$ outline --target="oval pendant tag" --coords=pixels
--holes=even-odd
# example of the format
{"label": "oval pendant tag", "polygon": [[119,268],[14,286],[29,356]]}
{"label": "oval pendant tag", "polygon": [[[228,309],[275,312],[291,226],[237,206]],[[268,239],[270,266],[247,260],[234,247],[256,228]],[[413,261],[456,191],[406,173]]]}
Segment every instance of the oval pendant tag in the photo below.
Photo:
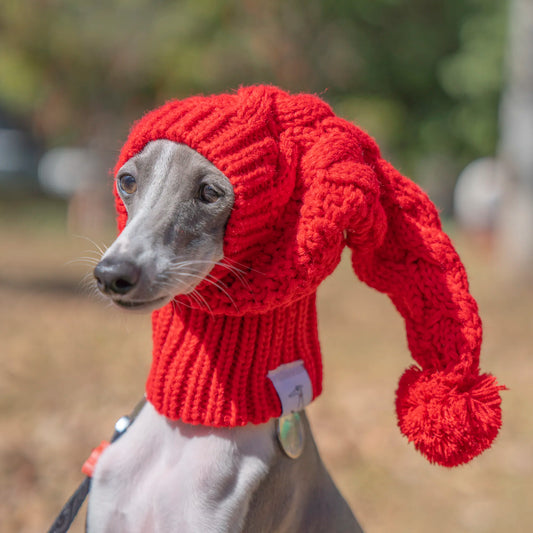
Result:
{"label": "oval pendant tag", "polygon": [[303,450],[305,442],[305,433],[301,416],[298,412],[294,412],[277,419],[277,437],[280,445],[284,453],[291,459],[297,459],[301,454]]}

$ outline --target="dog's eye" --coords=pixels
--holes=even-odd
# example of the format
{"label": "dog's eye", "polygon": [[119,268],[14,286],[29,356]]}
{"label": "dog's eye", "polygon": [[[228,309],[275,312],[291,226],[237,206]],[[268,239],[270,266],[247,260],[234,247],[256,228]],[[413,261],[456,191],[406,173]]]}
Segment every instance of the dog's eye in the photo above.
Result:
{"label": "dog's eye", "polygon": [[126,174],[118,177],[118,184],[121,191],[126,194],[132,194],[136,192],[137,188],[137,183],[135,179],[132,175]]}
{"label": "dog's eye", "polygon": [[199,197],[202,202],[209,203],[213,203],[219,199],[222,195],[216,188],[208,184],[203,184],[200,189],[199,193]]}

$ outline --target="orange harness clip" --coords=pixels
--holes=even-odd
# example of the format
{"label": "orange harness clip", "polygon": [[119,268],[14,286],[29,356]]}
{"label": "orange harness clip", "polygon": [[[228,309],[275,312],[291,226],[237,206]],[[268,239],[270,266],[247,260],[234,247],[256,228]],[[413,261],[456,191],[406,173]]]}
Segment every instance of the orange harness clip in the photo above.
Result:
{"label": "orange harness clip", "polygon": [[87,477],[92,477],[94,470],[100,456],[104,450],[108,447],[110,442],[103,440],[98,447],[94,448],[90,455],[83,465],[81,470]]}

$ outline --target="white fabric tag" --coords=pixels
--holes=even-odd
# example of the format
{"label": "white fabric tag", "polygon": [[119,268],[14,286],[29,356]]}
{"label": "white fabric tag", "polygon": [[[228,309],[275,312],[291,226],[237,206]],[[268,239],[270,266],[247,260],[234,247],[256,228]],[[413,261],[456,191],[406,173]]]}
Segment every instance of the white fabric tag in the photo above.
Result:
{"label": "white fabric tag", "polygon": [[268,372],[267,376],[272,382],[280,399],[282,406],[282,416],[286,415],[290,413],[300,411],[306,407],[312,401],[313,397],[312,385],[308,374],[302,360],[281,365],[275,369]]}

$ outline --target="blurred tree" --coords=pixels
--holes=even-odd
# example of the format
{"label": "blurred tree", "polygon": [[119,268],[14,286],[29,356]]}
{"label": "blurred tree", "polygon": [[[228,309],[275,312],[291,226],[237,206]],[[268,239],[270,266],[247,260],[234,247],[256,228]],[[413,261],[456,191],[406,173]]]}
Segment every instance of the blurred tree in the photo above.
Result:
{"label": "blurred tree", "polygon": [[446,3],[427,0],[292,0],[225,0],[168,1],[164,0],[38,0],[4,0],[0,6],[0,102],[30,117],[36,129],[53,144],[85,140],[100,134],[113,142],[135,116],[167,99],[197,92],[209,93],[234,88],[243,83],[270,82],[294,91],[314,91],[328,99],[339,113],[367,128],[407,171],[412,173],[421,153],[433,154],[453,160],[458,167],[478,156],[493,152],[496,140],[496,112],[500,86],[506,3],[499,0],[450,0]]}
{"label": "blurred tree", "polygon": [[499,146],[499,158],[509,176],[501,203],[498,221],[496,255],[504,273],[514,281],[521,280],[532,284],[533,278],[533,102],[533,2],[529,0],[511,0],[509,42],[507,61],[507,81],[501,105],[501,134]]}

